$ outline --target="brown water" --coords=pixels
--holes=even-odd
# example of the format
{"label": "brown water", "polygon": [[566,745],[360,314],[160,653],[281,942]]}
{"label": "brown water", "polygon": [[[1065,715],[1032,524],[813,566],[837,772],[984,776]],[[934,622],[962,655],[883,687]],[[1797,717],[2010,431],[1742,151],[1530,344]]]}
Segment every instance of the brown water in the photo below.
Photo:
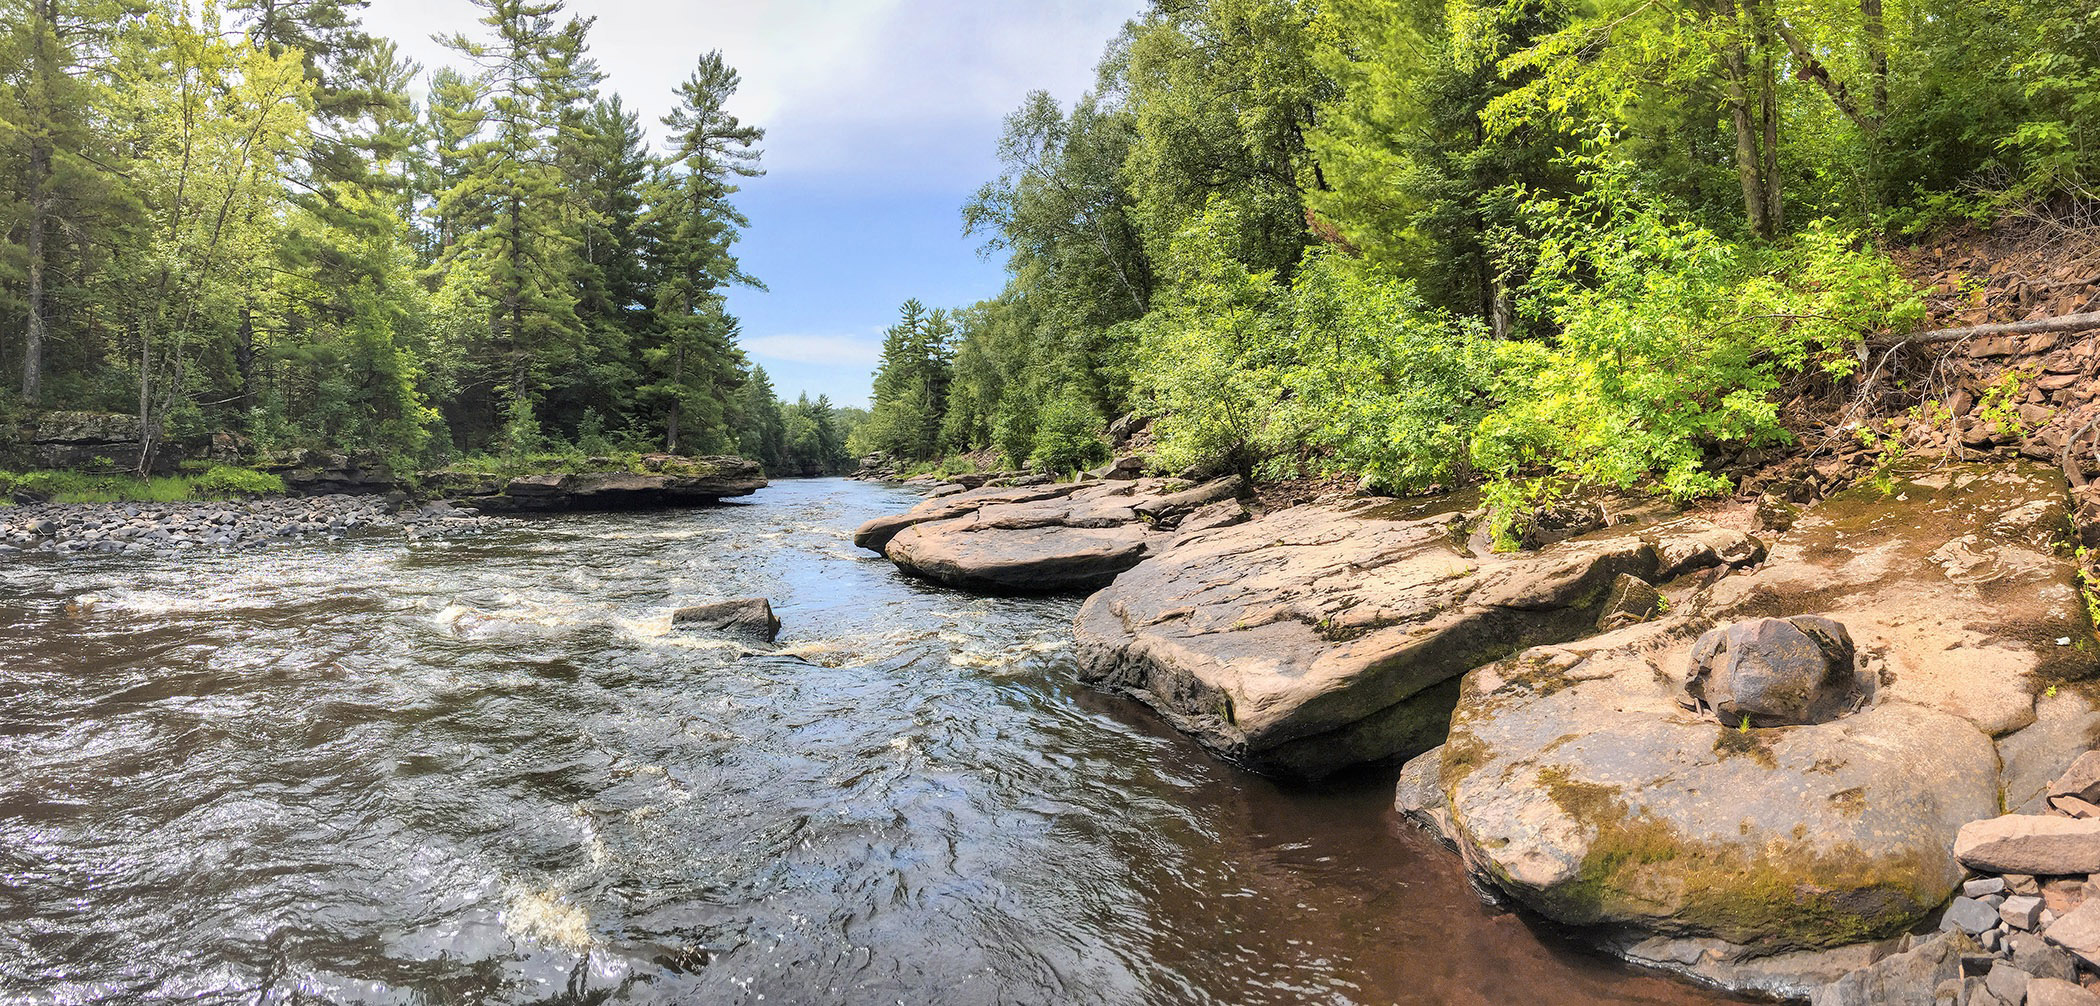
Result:
{"label": "brown water", "polygon": [[[1393,817],[1389,775],[1313,790],[1281,788],[1221,765],[1132,706],[1076,688],[1066,656],[1070,600],[983,600],[918,585],[849,544],[851,527],[915,499],[895,489],[831,480],[778,484],[743,507],[527,522],[460,545],[349,541],[178,559],[0,560],[0,1001],[284,1003],[1697,1003],[1712,997],[1584,955],[1477,901],[1448,855]],[[701,598],[769,594],[786,622],[781,655],[755,655],[669,629],[669,610]]]}

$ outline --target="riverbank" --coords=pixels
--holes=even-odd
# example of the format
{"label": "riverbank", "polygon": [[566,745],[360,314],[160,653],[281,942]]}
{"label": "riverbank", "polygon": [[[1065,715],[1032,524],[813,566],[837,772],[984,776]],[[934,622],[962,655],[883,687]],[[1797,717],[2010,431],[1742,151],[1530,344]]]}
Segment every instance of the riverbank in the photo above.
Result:
{"label": "riverbank", "polygon": [[311,497],[187,503],[44,503],[0,509],[0,555],[27,553],[61,554],[166,555],[196,549],[229,549],[266,547],[313,539],[332,541],[355,536],[396,536],[411,540],[446,540],[485,533],[493,522],[472,508],[458,508],[444,502],[408,503],[372,496],[331,495]]}
{"label": "riverbank", "polygon": [[[2100,652],[2079,547],[2094,535],[2085,490],[2057,467],[2020,460],[2036,437],[1998,453],[1814,456],[1771,459],[1746,498],[1685,510],[1637,494],[1577,499],[1532,522],[1527,549],[1504,551],[1479,500],[1465,493],[1391,501],[1339,492],[1308,505],[1261,508],[1242,485],[1174,511],[1160,501],[1192,490],[1174,481],[1101,479],[1014,489],[939,486],[914,510],[866,523],[855,540],[914,576],[981,591],[1059,590],[1089,595],[1075,619],[1081,680],[1136,700],[1225,759],[1260,773],[1299,780],[1410,758],[1396,806],[1460,852],[1451,867],[1615,954],[1731,990],[1848,1004],[1931,999],[1943,962],[1979,981],[1992,970],[2100,985],[2100,945],[2071,900],[1986,923],[1959,895],[1975,863],[1956,852],[1957,832],[2006,808],[2025,814],[2006,827],[2075,832],[2100,851],[2100,825],[2044,803],[2056,779],[2100,737]],[[2080,861],[2051,887],[2077,889],[2100,864]],[[1859,989],[1928,982],[1878,999]],[[1964,935],[1925,941],[1936,925]]]}

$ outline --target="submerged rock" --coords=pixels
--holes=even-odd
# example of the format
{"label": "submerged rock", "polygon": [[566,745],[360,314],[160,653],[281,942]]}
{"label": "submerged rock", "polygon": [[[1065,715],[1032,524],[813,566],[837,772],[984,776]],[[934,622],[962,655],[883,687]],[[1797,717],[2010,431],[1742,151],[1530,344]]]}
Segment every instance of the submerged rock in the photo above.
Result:
{"label": "submerged rock", "polygon": [[776,639],[782,623],[775,614],[767,598],[753,597],[715,602],[682,608],[674,612],[672,620],[674,625],[743,636],[770,643]]}
{"label": "submerged rock", "polygon": [[1354,764],[1394,759],[1440,742],[1456,690],[1447,683],[1467,670],[1526,646],[1588,635],[1620,576],[1658,578],[1670,553],[1686,568],[1748,562],[1763,552],[1752,538],[1686,519],[1506,556],[1471,548],[1463,497],[1424,505],[1383,501],[1301,506],[1243,524],[1195,533],[1118,577],[1082,607],[1075,625],[1081,676],[1091,683],[1133,695],[1209,747],[1259,772],[1314,778]]}

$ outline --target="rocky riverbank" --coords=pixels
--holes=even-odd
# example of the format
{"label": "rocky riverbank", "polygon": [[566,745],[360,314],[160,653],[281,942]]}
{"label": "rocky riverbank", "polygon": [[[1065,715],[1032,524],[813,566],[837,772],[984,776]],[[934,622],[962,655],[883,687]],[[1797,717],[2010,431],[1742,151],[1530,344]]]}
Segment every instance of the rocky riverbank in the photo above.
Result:
{"label": "rocky riverbank", "polygon": [[[2066,1002],[2100,979],[2100,938],[2080,935],[2085,876],[2100,872],[2100,783],[2081,789],[2065,770],[2100,739],[2100,705],[2085,682],[2100,674],[2100,650],[2073,551],[2073,488],[2057,468],[2021,461],[1912,463],[1881,480],[1800,505],[1777,496],[1685,513],[1642,499],[1597,499],[1553,515],[1529,551],[1493,551],[1476,500],[1462,494],[1408,501],[1340,498],[1253,515],[1234,489],[1142,479],[983,489],[948,487],[911,512],[867,523],[856,540],[915,575],[974,590],[1094,590],[1075,622],[1082,679],[1134,697],[1223,757],[1258,772],[1301,779],[1408,757],[1396,807],[1444,839],[1485,891],[1582,931],[1621,956],[1727,988],[1835,1004]],[[2012,841],[2094,862],[1982,857],[1969,849]],[[1971,836],[1994,827],[2012,836],[1992,844]]]}
{"label": "rocky riverbank", "polygon": [[375,496],[332,495],[315,497],[191,503],[36,504],[0,510],[0,555],[25,553],[142,555],[175,553],[189,550],[265,547],[312,539],[332,540],[355,535],[397,535],[412,540],[441,540],[479,534],[489,528],[493,521],[470,508],[457,508],[446,502],[402,503]]}

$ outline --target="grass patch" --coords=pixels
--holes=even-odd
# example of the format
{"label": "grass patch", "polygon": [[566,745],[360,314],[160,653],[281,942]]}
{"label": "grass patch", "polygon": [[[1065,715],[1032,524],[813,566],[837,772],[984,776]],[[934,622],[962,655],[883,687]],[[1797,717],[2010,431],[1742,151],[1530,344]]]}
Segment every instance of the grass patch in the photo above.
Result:
{"label": "grass patch", "polygon": [[285,493],[285,486],[280,476],[224,465],[211,467],[200,474],[144,478],[125,475],[99,475],[68,471],[0,472],[0,498],[21,495],[46,498],[55,503],[103,503],[126,502],[166,503],[236,499]]}

